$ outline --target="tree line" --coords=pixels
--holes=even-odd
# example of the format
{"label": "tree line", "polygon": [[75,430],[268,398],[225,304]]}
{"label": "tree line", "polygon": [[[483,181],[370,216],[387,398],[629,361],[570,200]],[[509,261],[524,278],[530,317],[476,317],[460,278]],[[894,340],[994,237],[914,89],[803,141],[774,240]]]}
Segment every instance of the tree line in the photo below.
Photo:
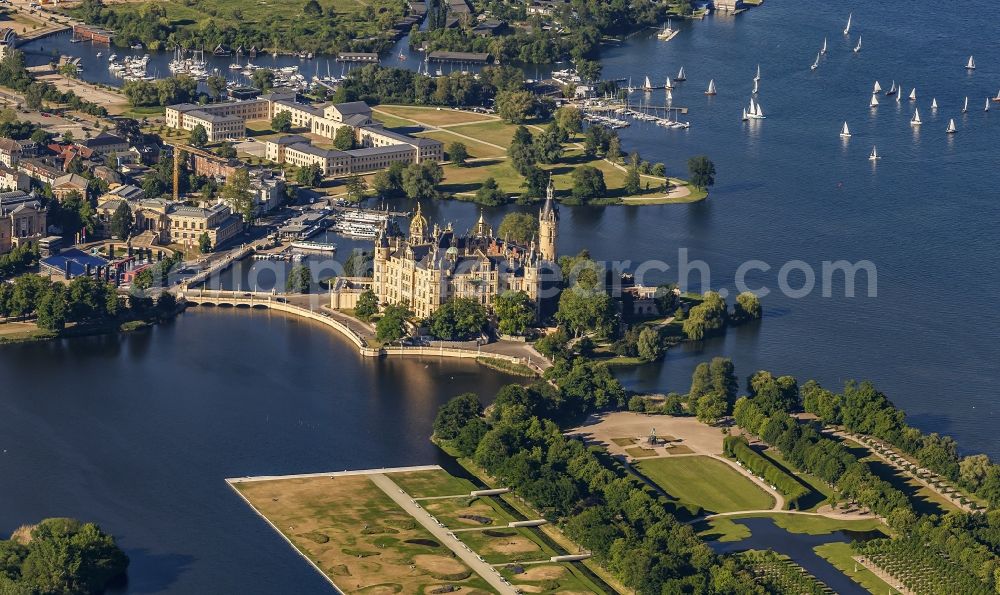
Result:
{"label": "tree line", "polygon": [[72,109],[96,116],[107,116],[107,111],[104,107],[82,99],[71,91],[63,92],[50,83],[35,81],[27,70],[23,52],[16,50],[9,50],[0,62],[0,86],[8,87],[23,94],[25,105],[28,109],[41,110],[44,101],[59,104],[66,104]]}

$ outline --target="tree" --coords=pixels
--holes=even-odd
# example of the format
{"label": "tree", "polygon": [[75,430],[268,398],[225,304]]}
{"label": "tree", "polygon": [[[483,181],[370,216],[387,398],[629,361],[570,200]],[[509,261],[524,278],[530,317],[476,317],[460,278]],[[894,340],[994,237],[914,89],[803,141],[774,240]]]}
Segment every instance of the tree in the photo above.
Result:
{"label": "tree", "polygon": [[584,59],[576,61],[576,68],[579,75],[584,82],[592,82],[599,79],[602,68],[601,63],[597,61]]}
{"label": "tree", "polygon": [[229,205],[233,212],[239,214],[245,223],[251,224],[255,216],[255,208],[249,172],[246,168],[238,168],[228,177],[225,185],[222,190],[222,199]]}
{"label": "tree", "polygon": [[521,186],[526,189],[522,196],[526,203],[533,199],[538,199],[544,197],[547,191],[547,187],[551,176],[545,171],[535,165],[531,165],[526,167],[524,172],[521,172],[524,177],[524,181]]}
{"label": "tree", "polygon": [[312,272],[308,265],[297,265],[292,268],[286,281],[286,290],[290,293],[309,293],[312,286],[313,277]]}
{"label": "tree", "polygon": [[356,174],[352,174],[348,179],[346,185],[348,200],[356,203],[362,200],[367,189],[367,184],[363,178]]}
{"label": "tree", "polygon": [[[53,594],[96,593],[104,592],[109,583],[124,573],[129,563],[128,557],[118,548],[112,537],[102,532],[96,525],[65,518],[50,518],[43,521],[31,529],[29,541],[21,547],[25,549],[14,590],[4,592],[19,593],[49,593]],[[18,590],[16,585],[23,585],[25,590]],[[9,561],[5,555],[5,563]]]}
{"label": "tree", "polygon": [[497,326],[500,333],[507,335],[522,335],[536,319],[535,304],[524,291],[506,291],[497,296],[494,300],[493,307],[497,320]]}
{"label": "tree", "polygon": [[39,328],[51,331],[60,331],[64,329],[67,319],[67,312],[66,293],[62,285],[54,284],[47,289],[35,307],[36,315],[36,323]]}
{"label": "tree", "polygon": [[341,126],[336,130],[333,142],[335,148],[342,151],[347,151],[355,148],[355,136],[354,129],[350,126]]}
{"label": "tree", "polygon": [[112,236],[124,241],[129,238],[131,234],[133,224],[133,220],[131,210],[127,202],[122,201],[113,214],[111,219],[110,228]]}
{"label": "tree", "polygon": [[351,253],[344,264],[344,276],[349,277],[372,277],[373,273],[373,261],[370,253],[356,248]]}
{"label": "tree", "polygon": [[553,122],[543,132],[534,143],[535,147],[535,156],[540,163],[550,164],[558,162],[562,154],[564,140],[567,140],[565,131]]}
{"label": "tree", "polygon": [[224,76],[217,74],[208,77],[205,81],[206,87],[214,100],[219,100],[227,88],[227,81]]}
{"label": "tree", "polygon": [[271,120],[271,129],[277,132],[287,132],[291,130],[292,126],[292,121],[291,112],[287,111],[280,111],[273,116]]}
{"label": "tree", "polygon": [[596,291],[586,290],[579,287],[573,287],[563,291],[559,300],[558,310],[555,315],[556,320],[563,325],[577,336],[587,332],[592,332],[600,336],[605,336],[611,333],[613,326],[613,321],[616,310],[614,302],[608,294],[602,291]]}
{"label": "tree", "polygon": [[274,86],[274,72],[268,69],[258,69],[252,72],[251,78],[255,87],[259,88],[263,93],[268,91]]}
{"label": "tree", "polygon": [[759,320],[762,316],[762,308],[759,297],[752,292],[741,292],[737,297],[733,317],[736,322],[743,322],[753,320]]}
{"label": "tree", "polygon": [[474,419],[479,418],[483,412],[483,408],[476,394],[469,392],[453,398],[439,408],[433,427],[434,436],[441,439],[450,440],[458,437],[464,427]]}
{"label": "tree", "polygon": [[158,314],[161,319],[166,319],[173,315],[177,312],[177,302],[174,294],[164,290],[158,297],[156,303]]}
{"label": "tree", "polygon": [[383,315],[376,324],[376,336],[377,340],[383,343],[391,343],[397,341],[406,335],[406,321],[413,315],[406,303],[387,305],[384,310]]}
{"label": "tree", "polygon": [[638,194],[641,190],[641,183],[638,165],[638,156],[636,153],[632,153],[631,158],[631,162],[627,169],[624,184],[624,190],[626,194],[631,195]]}
{"label": "tree", "polygon": [[434,337],[444,340],[456,340],[465,339],[477,335],[483,331],[488,320],[488,314],[484,306],[478,301],[472,298],[453,298],[443,304],[429,316],[429,331]]}
{"label": "tree", "polygon": [[702,303],[691,308],[683,324],[683,331],[689,339],[697,341],[719,333],[723,330],[728,321],[728,313],[725,301],[718,293],[710,291],[704,294]]}
{"label": "tree", "polygon": [[497,236],[501,238],[508,239],[518,244],[527,245],[530,241],[538,236],[539,229],[537,217],[529,213],[517,212],[513,212],[506,215],[499,225]]}
{"label": "tree", "polygon": [[507,197],[500,189],[496,181],[493,177],[489,177],[483,183],[477,191],[475,197],[475,202],[479,204],[490,206],[500,206],[507,202]]}
{"label": "tree", "polygon": [[401,162],[393,162],[389,167],[376,173],[373,179],[373,187],[380,197],[389,197],[400,196],[404,194],[403,185],[403,176],[407,166]]}
{"label": "tree", "polygon": [[215,153],[219,156],[227,159],[231,159],[237,157],[237,152],[235,148],[231,142],[225,140],[220,146],[215,149]]}
{"label": "tree", "polygon": [[323,172],[318,164],[312,164],[299,168],[295,173],[295,181],[299,184],[308,187],[315,187],[322,184],[323,176]]}
{"label": "tree", "polygon": [[555,119],[561,129],[568,134],[574,134],[579,133],[582,129],[582,114],[578,108],[574,106],[568,105],[559,108],[555,114]]}
{"label": "tree", "polygon": [[571,194],[574,200],[582,204],[607,193],[607,189],[603,174],[604,173],[592,166],[584,165],[575,169],[572,175],[573,182],[573,186]]}
{"label": "tree", "polygon": [[198,242],[199,252],[203,254],[211,253],[212,249],[212,244],[210,236],[207,232],[203,232],[199,237]]}
{"label": "tree", "polygon": [[359,319],[367,321],[371,319],[377,313],[379,308],[378,299],[375,293],[370,288],[360,294],[354,310],[355,314]]}
{"label": "tree", "polygon": [[689,159],[688,163],[688,167],[690,178],[690,182],[698,188],[704,189],[714,185],[716,170],[713,162],[705,156],[697,156]]}
{"label": "tree", "polygon": [[608,142],[608,147],[605,155],[608,160],[614,163],[617,163],[621,157],[621,143],[619,137],[616,135],[610,138]]}
{"label": "tree", "polygon": [[41,110],[43,105],[44,91],[41,85],[34,83],[28,86],[24,91],[25,105],[29,110]]}
{"label": "tree", "polygon": [[304,14],[308,17],[321,17],[323,13],[322,7],[320,5],[316,0],[308,0],[303,9]]}
{"label": "tree", "polygon": [[203,125],[197,124],[192,130],[189,136],[189,143],[195,147],[204,147],[208,142],[208,135]]}
{"label": "tree", "polygon": [[725,414],[727,405],[723,396],[716,393],[710,393],[697,399],[695,413],[698,421],[708,424],[716,424]]}
{"label": "tree", "polygon": [[538,159],[531,133],[523,126],[519,126],[515,131],[513,138],[507,152],[507,154],[514,169],[523,175],[527,174],[529,168],[534,167]]}
{"label": "tree", "polygon": [[525,122],[534,109],[535,102],[535,98],[533,94],[527,91],[520,90],[518,91],[502,91],[496,94],[495,102],[497,113],[504,121],[515,124],[521,124]]}
{"label": "tree", "polygon": [[660,358],[663,353],[663,347],[659,332],[653,328],[645,327],[639,334],[637,342],[637,348],[639,357],[646,361],[654,361]]}
{"label": "tree", "polygon": [[407,196],[413,200],[432,199],[438,196],[436,185],[443,179],[443,170],[438,163],[430,161],[410,164],[403,173],[402,178],[403,189]]}
{"label": "tree", "polygon": [[456,141],[450,144],[447,149],[447,155],[451,162],[457,166],[464,167],[469,156],[467,149],[464,143]]}

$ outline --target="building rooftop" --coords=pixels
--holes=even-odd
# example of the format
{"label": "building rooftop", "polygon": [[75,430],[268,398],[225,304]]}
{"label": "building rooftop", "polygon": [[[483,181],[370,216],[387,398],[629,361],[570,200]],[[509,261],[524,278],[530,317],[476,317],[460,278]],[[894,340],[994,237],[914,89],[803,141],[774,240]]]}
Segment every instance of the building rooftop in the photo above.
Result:
{"label": "building rooftop", "polygon": [[87,265],[93,270],[100,266],[108,265],[109,261],[101,257],[92,255],[75,248],[70,248],[57,255],[48,257],[41,260],[43,266],[62,272],[67,270],[67,264],[71,278],[85,274]]}
{"label": "building rooftop", "polygon": [[195,118],[212,123],[239,122],[243,122],[243,118],[233,115],[222,115],[210,113],[200,109],[187,112],[185,114],[189,117]]}
{"label": "building rooftop", "polygon": [[81,143],[82,145],[92,149],[99,147],[113,145],[123,144],[127,141],[118,136],[104,132],[101,132],[98,136],[86,140]]}
{"label": "building rooftop", "polygon": [[353,102],[348,102],[335,104],[333,105],[342,116],[345,116],[355,114],[371,114],[371,109],[364,101],[355,101]]}

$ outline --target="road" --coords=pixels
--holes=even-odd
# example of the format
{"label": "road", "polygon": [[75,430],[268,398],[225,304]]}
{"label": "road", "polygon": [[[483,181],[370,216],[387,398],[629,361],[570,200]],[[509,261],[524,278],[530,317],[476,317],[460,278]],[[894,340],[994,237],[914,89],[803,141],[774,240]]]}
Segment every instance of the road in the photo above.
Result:
{"label": "road", "polygon": [[385,492],[393,501],[408,513],[423,526],[441,543],[448,547],[465,563],[491,585],[498,592],[504,595],[517,595],[515,588],[503,582],[501,576],[496,573],[491,565],[483,561],[473,552],[466,549],[461,542],[449,535],[449,529],[440,526],[431,519],[429,513],[413,502],[409,496],[399,488],[397,484],[384,474],[373,474],[369,476],[372,482]]}

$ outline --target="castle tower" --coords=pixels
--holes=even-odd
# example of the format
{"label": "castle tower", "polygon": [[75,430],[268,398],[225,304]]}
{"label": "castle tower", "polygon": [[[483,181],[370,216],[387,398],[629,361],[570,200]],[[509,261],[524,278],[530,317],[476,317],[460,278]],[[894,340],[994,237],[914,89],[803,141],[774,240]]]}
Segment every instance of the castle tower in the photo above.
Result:
{"label": "castle tower", "polygon": [[427,232],[428,224],[427,219],[423,217],[420,203],[418,202],[413,218],[411,220],[409,228],[409,244],[420,244],[425,242],[427,238]]}
{"label": "castle tower", "polygon": [[473,230],[473,236],[486,238],[492,236],[492,228],[485,219],[483,210],[481,208],[480,216]]}
{"label": "castle tower", "polygon": [[542,259],[548,261],[556,262],[557,256],[558,220],[559,220],[558,209],[554,200],[554,186],[550,178],[546,194],[546,200],[543,207],[539,213],[539,252]]}

